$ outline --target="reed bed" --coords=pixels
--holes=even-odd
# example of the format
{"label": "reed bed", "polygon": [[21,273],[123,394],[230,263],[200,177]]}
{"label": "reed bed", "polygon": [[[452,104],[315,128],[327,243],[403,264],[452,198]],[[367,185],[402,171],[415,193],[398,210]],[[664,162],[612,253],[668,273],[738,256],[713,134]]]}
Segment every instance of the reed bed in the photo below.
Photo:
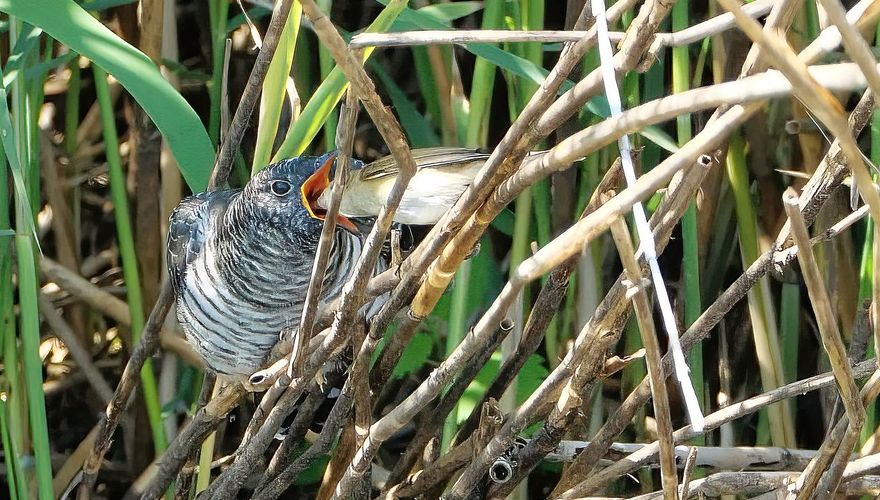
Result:
{"label": "reed bed", "polygon": [[[869,0],[776,0],[583,1],[486,0],[482,2],[282,0],[0,0],[0,140],[5,165],[0,171],[0,433],[9,498],[549,498],[831,497],[880,495],[877,358],[880,286],[877,173],[880,139],[877,4]],[[218,382],[179,333],[163,262],[167,214],[188,193],[240,185],[273,160],[337,149],[341,163],[392,154],[401,170],[370,232],[350,286],[334,303],[319,305],[315,278],[299,326],[298,350],[280,341],[269,364],[245,384]],[[485,148],[492,154],[472,186],[406,257],[380,276],[370,276],[415,166],[410,149],[441,145]],[[352,353],[349,374],[321,429],[309,430],[324,401],[314,376],[341,349]],[[326,222],[313,278],[323,273],[333,226]],[[376,315],[361,321],[361,305],[382,294],[387,300]],[[292,425],[283,443],[273,437],[292,413]],[[343,194],[335,189],[328,222]]]}

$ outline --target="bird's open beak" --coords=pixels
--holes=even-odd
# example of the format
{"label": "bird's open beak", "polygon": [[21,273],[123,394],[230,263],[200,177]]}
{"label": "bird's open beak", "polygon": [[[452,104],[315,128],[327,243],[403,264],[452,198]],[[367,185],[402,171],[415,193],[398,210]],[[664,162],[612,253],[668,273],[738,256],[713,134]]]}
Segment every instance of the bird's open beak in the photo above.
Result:
{"label": "bird's open beak", "polygon": [[[301,196],[303,205],[312,217],[319,220],[325,220],[326,210],[318,206],[317,202],[322,193],[329,185],[331,168],[336,158],[335,154],[329,156],[322,166],[303,183],[301,189]],[[345,229],[354,233],[359,233],[358,228],[347,218],[339,214],[336,219],[337,224]]]}

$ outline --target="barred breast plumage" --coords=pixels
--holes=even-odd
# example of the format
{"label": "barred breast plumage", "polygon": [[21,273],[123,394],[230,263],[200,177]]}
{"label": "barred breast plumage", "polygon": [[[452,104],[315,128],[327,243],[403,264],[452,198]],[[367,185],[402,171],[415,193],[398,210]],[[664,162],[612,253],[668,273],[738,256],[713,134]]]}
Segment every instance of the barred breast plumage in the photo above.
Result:
{"label": "barred breast plumage", "polygon": [[[303,182],[320,166],[333,161],[331,154],[320,157],[299,157],[270,166],[254,177],[243,189],[201,193],[185,199],[172,214],[169,227],[167,263],[176,298],[178,319],[188,340],[205,360],[207,366],[220,374],[245,377],[257,370],[283,330],[298,327],[322,223],[311,216],[304,204],[308,202],[300,191]],[[337,228],[322,292],[324,301],[339,294],[361,251],[362,236]]]}

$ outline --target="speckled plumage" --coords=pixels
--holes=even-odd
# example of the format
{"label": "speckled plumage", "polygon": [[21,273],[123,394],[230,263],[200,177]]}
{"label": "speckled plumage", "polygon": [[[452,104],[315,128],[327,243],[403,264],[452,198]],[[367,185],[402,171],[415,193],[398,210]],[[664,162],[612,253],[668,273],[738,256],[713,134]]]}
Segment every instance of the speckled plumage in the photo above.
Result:
{"label": "speckled plumage", "polygon": [[[283,161],[268,167],[253,178],[243,189],[200,193],[184,199],[171,215],[167,248],[167,264],[176,297],[177,315],[186,337],[211,369],[222,375],[245,378],[258,369],[283,330],[298,326],[321,229],[322,222],[311,217],[303,204],[299,186],[331,156],[320,157],[301,157]],[[331,299],[339,294],[362,249],[362,237],[337,228],[322,292],[322,299]]]}

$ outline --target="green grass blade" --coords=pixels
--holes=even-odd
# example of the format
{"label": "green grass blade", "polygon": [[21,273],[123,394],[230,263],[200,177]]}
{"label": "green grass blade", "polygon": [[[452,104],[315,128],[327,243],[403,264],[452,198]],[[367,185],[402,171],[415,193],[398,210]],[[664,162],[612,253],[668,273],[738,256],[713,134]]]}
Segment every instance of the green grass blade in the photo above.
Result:
{"label": "green grass blade", "polygon": [[[684,306],[684,328],[689,327],[702,313],[701,297],[698,225],[696,201],[691,200],[682,219]],[[672,48],[672,93],[686,92],[690,87],[690,62],[689,45]],[[690,376],[699,402],[705,413],[711,408],[705,390],[702,342],[698,343],[690,352],[689,360]],[[671,22],[673,31],[683,30],[689,26],[689,0],[681,0],[672,7]],[[692,139],[691,114],[677,116],[676,123],[678,145],[682,146]],[[705,444],[705,436],[700,436],[694,440],[694,444],[701,445]]]}
{"label": "green grass blade", "polygon": [[[475,147],[486,146],[487,142],[490,113],[496,73],[496,66],[486,59],[478,57],[475,62],[469,99],[470,104],[467,127],[465,134],[465,145]],[[504,1],[500,0],[486,0],[481,29],[497,29],[503,26]]]}
{"label": "green grass blade", "polygon": [[[324,126],[324,140],[326,150],[330,151],[336,149],[335,141],[338,122],[338,113],[330,113],[327,117]],[[335,67],[335,62],[330,51],[319,42],[317,42],[320,75],[323,82]],[[330,12],[332,7],[332,0],[319,0],[317,5],[325,12]]]}
{"label": "green grass blade", "polygon": [[[28,419],[30,425],[35,464],[37,493],[41,499],[53,499],[52,481],[51,452],[49,445],[45,403],[42,386],[42,361],[39,354],[40,336],[37,297],[39,286],[36,265],[36,251],[33,213],[24,183],[26,175],[24,169],[28,161],[19,157],[16,151],[29,152],[28,148],[16,149],[14,133],[29,135],[31,130],[27,113],[20,113],[15,117],[20,126],[14,128],[8,107],[5,88],[0,88],[0,133],[3,139],[6,161],[11,169],[15,185],[15,244],[17,264],[21,350],[20,361],[23,367]],[[21,98],[26,99],[26,88],[14,88],[13,102]],[[6,366],[7,371],[17,370],[17,366]],[[28,138],[22,137],[22,142],[27,146]]]}
{"label": "green grass blade", "polygon": [[[430,5],[419,8],[418,12],[432,17],[436,20],[447,24],[463,17],[465,17],[477,12],[482,9],[489,9],[488,5],[483,5],[491,2],[458,1],[451,3],[446,3]],[[484,19],[488,14],[484,12]]]}
{"label": "green grass blade", "polygon": [[379,65],[371,62],[369,66],[372,73],[378,76],[386,90],[409,141],[412,147],[424,147],[439,146],[442,142],[428,120],[419,112],[403,91],[397,84],[392,76]]}
{"label": "green grass blade", "polygon": [[[784,384],[784,380],[778,334],[777,323],[770,298],[770,285],[768,277],[763,277],[747,294],[756,352],[764,391],[772,390]],[[751,197],[745,153],[746,145],[739,133],[734,133],[731,137],[727,159],[727,173],[734,197],[740,248],[743,270],[757,259],[760,251],[757,233],[757,219]],[[770,428],[770,437],[774,446],[794,446],[794,432],[790,407],[787,401],[768,407],[767,412]]]}
{"label": "green grass blade", "polygon": [[158,69],[145,55],[124,41],[71,0],[0,0],[0,11],[19,17],[29,23],[42,29],[56,40],[93,61],[115,77],[134,97],[152,119],[165,138],[179,165],[184,178],[194,191],[200,191],[206,187],[214,155],[214,148],[197,114],[174,88],[163,78]]}
{"label": "green grass blade", "polygon": [[[449,316],[449,328],[446,341],[446,352],[447,356],[456,349],[468,331],[467,320],[471,262],[466,260],[458,268],[452,288],[452,295]],[[458,426],[458,403],[455,409],[448,415],[444,424],[442,436],[441,449],[447,451]]]}
{"label": "green grass blade", "polygon": [[[273,161],[302,154],[317,134],[338,103],[349,84],[340,68],[334,68],[321,84],[309,100],[297,121],[289,128],[282,144],[274,156]],[[406,6],[408,0],[391,0],[365,31],[370,32],[385,32]],[[364,60],[368,59],[373,52],[374,48],[369,48],[363,51]]]}
{"label": "green grass blade", "polygon": [[12,441],[10,435],[10,431],[7,419],[7,415],[8,407],[5,393],[0,396],[0,437],[2,437],[2,442],[4,457],[8,458],[4,460],[6,468],[7,478],[7,483],[11,500],[17,500],[18,496],[17,479],[14,468],[12,465],[12,458],[15,454],[12,447]]}
{"label": "green grass blade", "polygon": [[[24,434],[18,417],[21,413],[17,405],[19,390],[18,361],[14,305],[14,292],[12,272],[13,253],[11,248],[14,240],[6,238],[15,235],[15,231],[11,229],[10,207],[7,166],[0,167],[0,231],[3,235],[0,239],[0,347],[5,368],[0,397],[2,401],[0,430],[3,434],[4,453],[8,484],[11,498],[26,497],[27,492],[23,482],[25,477],[19,460]],[[0,145],[0,156],[4,150]]]}
{"label": "green grass blade", "polygon": [[[228,10],[229,2],[225,0],[208,0],[211,28],[211,75],[209,87],[210,107],[208,133],[213,144],[219,144],[221,120],[223,67],[225,55],[225,40],[230,29],[228,25]],[[240,23],[244,22],[243,15]]]}
{"label": "green grass blade", "polygon": [[[31,235],[25,232],[18,232],[15,237],[17,258],[22,358],[27,396],[28,413],[36,465],[37,488],[40,499],[53,499],[51,456],[51,450],[49,443],[45,401],[42,386],[42,362],[39,351],[40,343],[39,314],[37,303],[37,295],[39,287],[36,265],[36,251]],[[21,200],[15,204],[20,208],[16,212],[16,225],[26,226],[23,220],[29,211],[21,210],[21,206],[27,204],[27,200]]]}
{"label": "green grass blade", "polygon": [[286,104],[287,84],[296,47],[297,36],[299,31],[302,8],[298,1],[294,1],[284,26],[278,46],[270,64],[262,88],[257,136],[252,167],[252,175],[257,173],[269,163],[277,134],[281,113]]}
{"label": "green grass blade", "polygon": [[[131,320],[132,339],[134,343],[138,342],[145,323],[144,306],[139,277],[131,220],[129,215],[125,179],[119,154],[119,148],[114,113],[109,93],[106,74],[97,65],[94,69],[96,94],[100,107],[112,200],[114,207],[117,236]],[[156,452],[160,453],[168,447],[162,422],[157,384],[149,359],[141,371],[141,377],[146,406]]]}

